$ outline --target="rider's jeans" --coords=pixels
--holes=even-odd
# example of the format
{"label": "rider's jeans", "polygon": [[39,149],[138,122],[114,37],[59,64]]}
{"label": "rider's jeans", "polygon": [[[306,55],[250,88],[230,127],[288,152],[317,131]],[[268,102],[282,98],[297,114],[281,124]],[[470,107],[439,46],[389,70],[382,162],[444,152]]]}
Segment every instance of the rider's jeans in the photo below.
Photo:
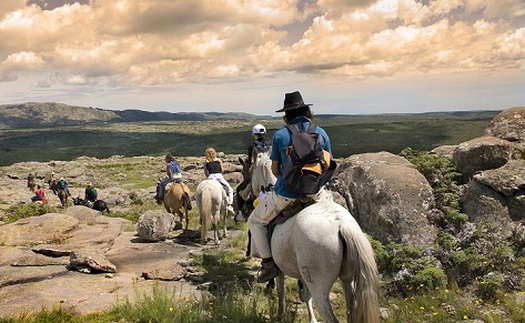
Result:
{"label": "rider's jeans", "polygon": [[251,256],[253,257],[265,259],[271,257],[271,252],[268,237],[267,226],[271,220],[275,218],[284,208],[294,201],[294,199],[284,197],[273,192],[270,192],[257,206],[250,215],[248,219],[249,228],[251,232]]}

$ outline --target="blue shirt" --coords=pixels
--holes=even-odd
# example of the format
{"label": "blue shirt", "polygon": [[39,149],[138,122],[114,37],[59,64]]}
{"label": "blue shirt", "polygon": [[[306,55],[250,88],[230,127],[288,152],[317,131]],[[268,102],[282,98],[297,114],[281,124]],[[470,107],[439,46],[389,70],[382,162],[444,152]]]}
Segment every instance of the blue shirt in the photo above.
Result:
{"label": "blue shirt", "polygon": [[168,164],[170,168],[170,177],[173,177],[175,174],[180,173],[181,173],[181,169],[179,164],[176,162],[172,160]]}
{"label": "blue shirt", "polygon": [[[288,190],[285,185],[282,175],[282,171],[287,161],[286,149],[291,145],[291,137],[289,129],[285,126],[277,131],[272,138],[272,149],[270,157],[272,161],[278,161],[280,164],[279,174],[274,187],[274,192],[282,196],[295,199],[303,196]],[[319,134],[321,138],[323,149],[331,153],[330,139],[324,130],[320,127],[316,126],[315,132]],[[305,130],[310,126],[311,120],[305,117],[296,117],[291,122],[298,130],[299,128],[298,123],[302,123]]]}

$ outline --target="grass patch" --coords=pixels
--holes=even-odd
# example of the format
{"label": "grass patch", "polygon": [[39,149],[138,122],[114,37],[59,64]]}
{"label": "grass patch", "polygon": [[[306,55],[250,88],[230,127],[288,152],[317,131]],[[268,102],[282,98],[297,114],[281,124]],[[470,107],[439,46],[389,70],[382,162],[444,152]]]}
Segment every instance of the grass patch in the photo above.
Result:
{"label": "grass patch", "polygon": [[28,204],[22,203],[16,204],[10,207],[6,210],[6,218],[4,222],[7,224],[15,222],[21,219],[30,217],[39,216],[48,213],[53,213],[58,212],[56,208],[48,204],[38,203],[30,203]]}

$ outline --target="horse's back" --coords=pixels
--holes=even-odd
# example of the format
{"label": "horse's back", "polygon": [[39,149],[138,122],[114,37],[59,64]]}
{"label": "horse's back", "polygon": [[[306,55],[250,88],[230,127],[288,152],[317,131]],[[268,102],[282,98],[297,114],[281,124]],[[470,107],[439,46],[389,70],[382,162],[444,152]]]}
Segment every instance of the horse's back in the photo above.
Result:
{"label": "horse's back", "polygon": [[284,273],[297,278],[301,277],[300,271],[320,272],[333,271],[333,275],[337,276],[343,259],[344,251],[343,242],[340,238],[339,230],[341,221],[348,221],[349,212],[333,201],[322,201],[314,204],[306,208],[290,219],[276,228],[272,237],[272,251],[275,261]]}
{"label": "horse's back", "polygon": [[198,184],[195,194],[196,201],[201,200],[201,203],[203,198],[208,198],[214,201],[221,200],[222,202],[223,196],[225,193],[221,183],[215,180],[207,179]]}
{"label": "horse's back", "polygon": [[168,192],[164,195],[171,197],[174,200],[178,200],[178,201],[182,200],[184,193],[190,194],[191,192],[189,188],[184,183],[180,182],[171,182],[166,185],[166,192]]}

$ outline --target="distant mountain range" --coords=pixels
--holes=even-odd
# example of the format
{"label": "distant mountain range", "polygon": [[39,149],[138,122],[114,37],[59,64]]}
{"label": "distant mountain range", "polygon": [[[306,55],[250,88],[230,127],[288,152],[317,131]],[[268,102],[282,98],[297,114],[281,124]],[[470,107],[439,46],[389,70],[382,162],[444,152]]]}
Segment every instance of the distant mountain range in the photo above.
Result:
{"label": "distant mountain range", "polygon": [[75,106],[59,103],[40,103],[30,102],[19,104],[8,104],[0,105],[0,129],[29,128],[51,127],[63,125],[80,125],[90,123],[100,123],[109,122],[114,123],[164,121],[195,121],[218,120],[245,120],[255,119],[261,117],[246,113],[239,113],[197,112],[193,113],[189,112],[172,113],[166,112],[151,112],[132,109],[128,110],[116,111],[90,107]]}
{"label": "distant mountain range", "polygon": [[[60,103],[46,102],[42,103],[36,102],[28,102],[28,103],[0,105],[0,130],[28,128],[44,128],[67,125],[71,126],[76,125],[99,123],[153,122],[158,121],[198,121],[221,120],[255,120],[263,118],[267,119],[273,117],[235,112],[226,113],[212,112],[179,112],[175,113],[165,112],[153,112],[131,109],[117,111],[91,107],[75,106]],[[455,111],[451,112],[434,112],[414,114],[387,114],[391,121],[397,119],[404,120],[411,117],[422,118],[452,118],[476,120],[494,116],[501,111]],[[380,115],[357,115],[315,114],[316,118],[327,120],[338,118],[342,116],[346,119],[355,119],[361,122],[377,122]]]}

